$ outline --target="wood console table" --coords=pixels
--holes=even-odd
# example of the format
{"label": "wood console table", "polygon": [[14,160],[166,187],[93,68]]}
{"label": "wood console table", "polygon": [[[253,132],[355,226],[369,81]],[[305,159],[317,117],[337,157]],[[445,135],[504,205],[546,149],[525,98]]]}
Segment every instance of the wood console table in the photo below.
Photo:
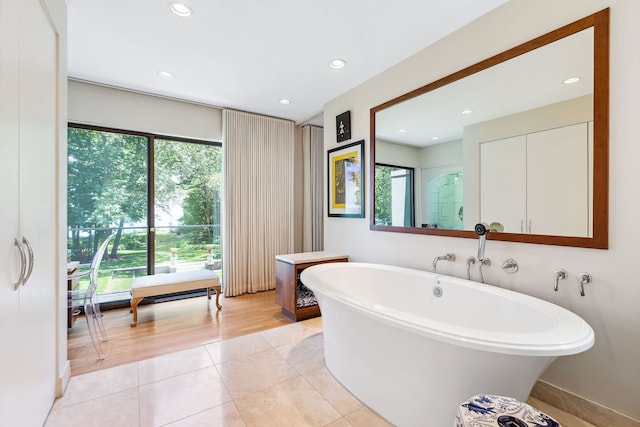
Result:
{"label": "wood console table", "polygon": [[317,304],[307,305],[299,298],[299,290],[308,291],[300,281],[300,275],[305,268],[318,264],[334,262],[348,262],[348,255],[322,251],[318,252],[311,252],[281,255],[276,255],[276,303],[281,306],[282,313],[293,320],[297,321],[319,316],[320,310]]}

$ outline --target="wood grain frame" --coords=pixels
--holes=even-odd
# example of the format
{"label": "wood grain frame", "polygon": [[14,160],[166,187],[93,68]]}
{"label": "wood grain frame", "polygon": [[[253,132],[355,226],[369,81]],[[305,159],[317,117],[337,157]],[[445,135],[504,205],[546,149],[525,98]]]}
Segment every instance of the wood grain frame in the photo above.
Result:
{"label": "wood grain frame", "polygon": [[374,175],[375,171],[376,113],[394,105],[434,90],[523,54],[541,47],[588,28],[594,28],[594,159],[593,216],[592,237],[579,237],[508,233],[489,233],[487,238],[493,240],[587,248],[608,249],[609,151],[609,20],[610,10],[607,8],[510,49],[393,99],[370,109],[370,170],[372,174],[369,188],[372,195],[370,206],[370,230],[467,238],[478,238],[474,231],[387,226],[375,224],[375,179]]}

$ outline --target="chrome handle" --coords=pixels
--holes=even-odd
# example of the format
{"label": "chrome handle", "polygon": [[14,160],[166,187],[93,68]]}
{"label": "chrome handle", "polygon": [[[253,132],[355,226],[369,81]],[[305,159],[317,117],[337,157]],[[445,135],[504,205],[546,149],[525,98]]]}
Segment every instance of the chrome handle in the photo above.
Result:
{"label": "chrome handle", "polygon": [[531,234],[532,230],[532,220],[529,220],[528,227],[528,233]]}
{"label": "chrome handle", "polygon": [[20,254],[21,263],[20,272],[18,280],[14,285],[14,289],[16,290],[23,284],[25,272],[26,270],[26,256],[23,248],[20,242],[17,238],[14,238],[14,245],[18,247]]}
{"label": "chrome handle", "polygon": [[26,274],[24,279],[23,280],[23,285],[25,285],[30,277],[32,273],[34,264],[34,256],[33,249],[29,241],[23,235],[23,243],[27,246],[29,257],[29,263],[28,261],[29,266]]}
{"label": "chrome handle", "polygon": [[581,273],[578,275],[579,283],[579,288],[580,294],[581,296],[585,296],[584,288],[584,284],[586,284],[591,283],[592,279],[592,278],[591,274],[587,273]]}
{"label": "chrome handle", "polygon": [[524,220],[521,220],[520,228],[520,232],[523,233],[524,233]]}
{"label": "chrome handle", "polygon": [[517,263],[513,258],[510,258],[502,262],[501,268],[506,272],[509,273],[513,273],[517,272],[519,267]]}
{"label": "chrome handle", "polygon": [[560,269],[555,272],[554,277],[554,291],[558,291],[558,286],[559,280],[564,279],[566,279],[567,275],[567,274],[566,270],[562,269]]}

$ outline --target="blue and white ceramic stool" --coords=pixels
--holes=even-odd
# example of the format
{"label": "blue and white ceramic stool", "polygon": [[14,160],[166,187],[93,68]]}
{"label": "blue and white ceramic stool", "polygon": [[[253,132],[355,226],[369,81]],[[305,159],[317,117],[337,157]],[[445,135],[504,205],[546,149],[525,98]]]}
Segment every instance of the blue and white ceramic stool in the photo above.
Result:
{"label": "blue and white ceramic stool", "polygon": [[547,415],[528,405],[515,399],[507,397],[492,395],[479,394],[470,398],[470,399],[459,406],[455,422],[455,427],[560,427],[559,423]]}

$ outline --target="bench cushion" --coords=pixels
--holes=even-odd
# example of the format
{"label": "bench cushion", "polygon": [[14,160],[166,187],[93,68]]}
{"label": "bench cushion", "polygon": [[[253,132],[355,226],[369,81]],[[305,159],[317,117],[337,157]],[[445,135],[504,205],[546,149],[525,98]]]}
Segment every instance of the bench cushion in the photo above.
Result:
{"label": "bench cushion", "polygon": [[217,274],[212,271],[203,269],[203,270],[186,271],[138,277],[134,278],[131,283],[131,292],[132,298],[136,298],[160,295],[203,288],[208,288],[219,285],[219,279]]}

